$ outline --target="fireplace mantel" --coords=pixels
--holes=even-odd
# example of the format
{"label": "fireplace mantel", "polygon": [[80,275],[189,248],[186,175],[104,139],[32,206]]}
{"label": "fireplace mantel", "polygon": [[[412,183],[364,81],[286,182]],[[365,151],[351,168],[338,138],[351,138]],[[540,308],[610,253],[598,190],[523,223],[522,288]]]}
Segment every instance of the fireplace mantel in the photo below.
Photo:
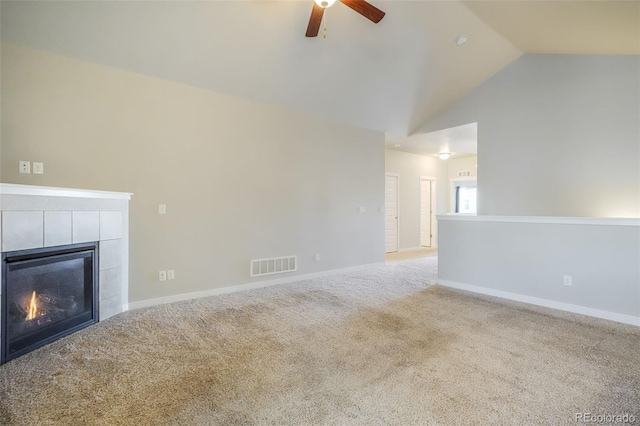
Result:
{"label": "fireplace mantel", "polygon": [[0,183],[0,194],[11,195],[23,195],[38,196],[61,197],[84,198],[109,199],[114,199],[131,200],[132,193],[82,189],[70,188],[63,188],[43,186],[37,186],[17,184]]}
{"label": "fireplace mantel", "polygon": [[98,280],[99,302],[99,321],[128,310],[129,224],[129,202],[133,194],[129,193],[0,183],[0,203],[1,221],[0,234],[1,252],[7,252],[87,242],[99,242],[99,276]]}

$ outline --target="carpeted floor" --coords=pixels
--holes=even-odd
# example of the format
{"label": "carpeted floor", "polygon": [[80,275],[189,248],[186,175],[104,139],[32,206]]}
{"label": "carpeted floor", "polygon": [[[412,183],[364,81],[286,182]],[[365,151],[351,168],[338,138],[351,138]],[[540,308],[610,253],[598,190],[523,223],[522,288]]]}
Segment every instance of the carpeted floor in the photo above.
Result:
{"label": "carpeted floor", "polygon": [[429,257],[377,266],[361,272],[132,311],[100,323],[0,367],[0,424],[23,425],[99,425],[332,424],[546,424],[574,423],[576,413],[634,415],[640,423],[640,332],[638,328],[465,293],[435,286],[437,257]]}
{"label": "carpeted floor", "polygon": [[437,248],[425,247],[418,249],[409,251],[399,252],[393,252],[385,254],[385,261],[395,261],[415,259],[424,257],[437,256]]}

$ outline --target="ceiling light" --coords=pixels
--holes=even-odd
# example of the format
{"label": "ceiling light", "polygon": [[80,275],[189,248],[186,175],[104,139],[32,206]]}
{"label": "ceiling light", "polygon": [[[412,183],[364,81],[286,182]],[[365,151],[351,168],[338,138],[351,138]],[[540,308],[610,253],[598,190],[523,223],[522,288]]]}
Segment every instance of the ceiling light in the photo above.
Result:
{"label": "ceiling light", "polygon": [[317,5],[323,8],[327,8],[331,6],[335,3],[336,0],[314,0]]}
{"label": "ceiling light", "polygon": [[396,143],[395,142],[394,147],[398,148],[402,146],[401,145],[400,143]]}
{"label": "ceiling light", "polygon": [[451,154],[452,153],[446,152],[441,152],[443,153],[439,153],[438,156],[440,159],[445,160],[449,158]]}
{"label": "ceiling light", "polygon": [[467,35],[465,34],[461,34],[456,37],[455,41],[458,46],[461,46],[466,43],[467,39]]}

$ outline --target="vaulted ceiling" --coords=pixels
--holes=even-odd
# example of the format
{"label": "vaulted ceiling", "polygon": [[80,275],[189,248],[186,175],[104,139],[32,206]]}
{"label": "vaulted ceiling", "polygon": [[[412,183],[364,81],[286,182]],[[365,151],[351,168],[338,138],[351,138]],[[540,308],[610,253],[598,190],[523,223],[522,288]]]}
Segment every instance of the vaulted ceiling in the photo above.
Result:
{"label": "vaulted ceiling", "polygon": [[[347,123],[405,137],[436,112],[453,103],[525,52],[581,53],[585,46],[592,46],[586,53],[638,53],[638,2],[592,2],[587,13],[583,2],[389,1],[370,1],[386,12],[385,18],[376,26],[339,2],[326,11],[327,37],[304,38],[313,0],[300,1],[151,1],[67,2],[1,1],[1,32],[2,40],[79,59],[323,116]],[[616,43],[604,42],[593,48],[593,39],[581,39],[575,35],[590,29],[597,28],[599,37],[611,37]],[[455,39],[461,33],[468,34],[468,43],[456,46]],[[553,34],[566,34],[567,27],[572,40],[554,39]],[[591,19],[585,29],[585,15]],[[570,6],[553,5],[567,2]]]}

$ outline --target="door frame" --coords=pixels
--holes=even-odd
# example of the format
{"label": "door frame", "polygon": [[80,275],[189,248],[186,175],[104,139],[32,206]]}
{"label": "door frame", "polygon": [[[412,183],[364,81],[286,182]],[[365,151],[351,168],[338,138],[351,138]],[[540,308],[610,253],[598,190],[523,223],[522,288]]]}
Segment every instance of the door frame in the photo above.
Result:
{"label": "door frame", "polygon": [[[429,216],[430,226],[430,248],[437,247],[437,227],[437,221],[435,220],[436,204],[436,178],[432,176],[426,176],[420,175],[419,178],[419,213],[422,207],[422,191],[421,189],[423,181],[430,181],[430,214]],[[422,231],[422,223],[421,214],[419,214],[419,237]],[[420,247],[424,247],[421,240],[420,241]],[[435,239],[436,244],[433,243]]]}
{"label": "door frame", "polygon": [[[400,251],[399,231],[400,229],[400,183],[400,174],[396,173],[385,172],[385,205],[386,203],[386,177],[391,176],[396,178],[396,207],[397,211],[396,242],[396,251],[390,252],[386,252],[386,224],[385,227],[385,253],[396,253]],[[386,204],[385,206],[385,224],[386,222]]]}

